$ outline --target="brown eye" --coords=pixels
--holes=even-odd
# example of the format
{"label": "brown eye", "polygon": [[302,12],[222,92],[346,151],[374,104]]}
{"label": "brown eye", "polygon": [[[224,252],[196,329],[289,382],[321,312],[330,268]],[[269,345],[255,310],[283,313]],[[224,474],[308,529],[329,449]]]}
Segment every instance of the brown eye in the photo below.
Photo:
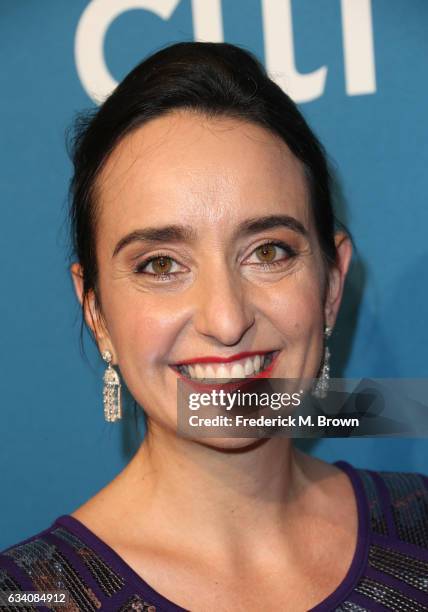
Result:
{"label": "brown eye", "polygon": [[284,242],[267,242],[254,249],[248,259],[243,263],[260,266],[263,270],[267,270],[277,266],[282,266],[287,265],[288,261],[296,257],[297,253],[291,246]]}
{"label": "brown eye", "polygon": [[255,251],[260,261],[264,263],[268,263],[272,262],[275,258],[277,254],[277,249],[276,245],[272,244],[265,244],[258,247]]}
{"label": "brown eye", "polygon": [[167,255],[159,254],[137,264],[134,271],[137,275],[146,275],[147,277],[151,277],[156,280],[163,280],[161,281],[171,280],[184,272],[183,266],[180,266],[174,258]]}
{"label": "brown eye", "polygon": [[163,256],[158,256],[160,257],[155,258],[151,261],[152,269],[154,274],[167,274],[171,271],[172,265],[172,258]]}

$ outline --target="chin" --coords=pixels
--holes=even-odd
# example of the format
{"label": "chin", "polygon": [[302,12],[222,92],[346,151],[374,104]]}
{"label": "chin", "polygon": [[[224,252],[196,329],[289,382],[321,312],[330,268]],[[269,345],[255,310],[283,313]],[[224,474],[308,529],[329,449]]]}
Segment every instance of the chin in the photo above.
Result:
{"label": "chin", "polygon": [[248,438],[226,437],[202,437],[195,439],[188,439],[208,448],[214,449],[219,451],[228,452],[236,452],[249,450],[265,443],[270,438]]}

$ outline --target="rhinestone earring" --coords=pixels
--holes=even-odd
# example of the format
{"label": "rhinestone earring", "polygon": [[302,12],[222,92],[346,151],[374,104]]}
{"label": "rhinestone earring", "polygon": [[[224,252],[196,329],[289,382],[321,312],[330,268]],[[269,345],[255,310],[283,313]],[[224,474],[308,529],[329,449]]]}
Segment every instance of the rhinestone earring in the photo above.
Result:
{"label": "rhinestone earring", "polygon": [[312,392],[313,396],[322,399],[326,398],[329,387],[330,369],[330,351],[326,343],[327,339],[331,336],[332,328],[328,326],[325,326],[324,331],[324,354],[323,363],[320,376],[317,380],[316,384]]}
{"label": "rhinestone earring", "polygon": [[121,391],[121,385],[118,373],[114,369],[111,364],[112,358],[112,353],[108,350],[102,351],[102,358],[106,361],[108,365],[104,373],[103,382],[104,380],[103,395],[104,415],[106,422],[114,422],[122,418]]}

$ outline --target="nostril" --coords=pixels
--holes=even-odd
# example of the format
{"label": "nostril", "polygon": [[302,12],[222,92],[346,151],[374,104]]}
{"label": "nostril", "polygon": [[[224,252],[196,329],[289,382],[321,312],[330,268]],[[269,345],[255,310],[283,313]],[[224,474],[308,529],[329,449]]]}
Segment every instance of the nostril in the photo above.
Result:
{"label": "nostril", "polygon": [[200,287],[201,293],[197,296],[200,300],[196,301],[196,307],[193,321],[195,330],[201,335],[214,339],[224,346],[233,346],[242,343],[242,339],[245,334],[255,323],[255,316],[250,303],[242,290],[238,281],[222,270],[220,274],[213,274],[204,280],[204,285]]}

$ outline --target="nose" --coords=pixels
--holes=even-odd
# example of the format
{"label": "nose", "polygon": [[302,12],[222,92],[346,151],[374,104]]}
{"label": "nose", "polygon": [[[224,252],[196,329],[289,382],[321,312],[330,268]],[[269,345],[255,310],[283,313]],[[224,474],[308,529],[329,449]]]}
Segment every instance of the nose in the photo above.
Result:
{"label": "nose", "polygon": [[221,269],[212,270],[197,282],[196,308],[194,314],[194,326],[198,333],[216,340],[216,342],[226,346],[233,346],[238,344],[246,333],[254,324],[254,311],[248,293],[245,289],[242,279],[237,278],[225,267],[221,266]]}

